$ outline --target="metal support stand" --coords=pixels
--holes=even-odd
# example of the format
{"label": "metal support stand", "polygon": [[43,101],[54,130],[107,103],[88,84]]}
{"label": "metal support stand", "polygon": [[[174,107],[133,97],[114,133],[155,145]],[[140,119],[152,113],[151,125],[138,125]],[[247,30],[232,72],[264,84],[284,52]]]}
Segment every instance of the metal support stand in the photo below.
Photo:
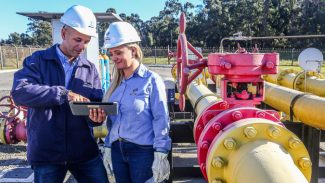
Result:
{"label": "metal support stand", "polygon": [[320,155],[319,157],[320,147],[320,142],[321,130],[311,127],[307,125],[303,125],[303,137],[302,139],[307,148],[308,152],[309,152],[312,163],[312,174],[311,183],[318,183],[319,173],[321,170],[319,167],[319,161]]}

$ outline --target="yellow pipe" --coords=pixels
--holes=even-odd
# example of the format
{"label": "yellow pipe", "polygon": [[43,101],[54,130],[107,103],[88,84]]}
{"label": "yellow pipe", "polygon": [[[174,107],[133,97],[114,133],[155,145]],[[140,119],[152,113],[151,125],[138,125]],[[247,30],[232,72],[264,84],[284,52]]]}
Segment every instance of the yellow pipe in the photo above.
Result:
{"label": "yellow pipe", "polygon": [[322,75],[315,72],[298,72],[292,69],[287,69],[280,71],[278,74],[274,75],[265,75],[264,77],[265,81],[266,81],[286,87],[300,91],[312,93],[318,96],[325,97],[325,80],[323,76]]}
{"label": "yellow pipe", "polygon": [[5,144],[7,144],[5,138],[6,140],[5,133],[5,125],[6,119],[4,118],[0,118],[0,143]]}
{"label": "yellow pipe", "polygon": [[199,82],[191,82],[189,86],[188,87],[186,94],[192,105],[196,114],[199,115],[208,107],[212,105],[221,100],[203,84],[202,84]]}
{"label": "yellow pipe", "polygon": [[270,141],[260,140],[245,144],[235,153],[230,156],[231,161],[229,163],[229,167],[227,171],[229,172],[228,177],[229,182],[238,183],[250,183],[254,182],[259,183],[309,183],[304,176],[295,164],[292,159],[289,153],[280,145],[276,143]]}
{"label": "yellow pipe", "polygon": [[214,140],[211,147],[210,145],[208,157],[206,162],[207,166],[207,175],[209,182],[216,183],[250,183],[254,182],[259,183],[307,183],[311,177],[311,162],[306,148],[296,135],[284,127],[271,121],[260,118],[246,118],[231,124],[218,135]]}
{"label": "yellow pipe", "polygon": [[[292,110],[295,118],[303,122],[304,123],[317,128],[325,129],[325,98],[312,95],[305,94],[302,92],[290,89],[277,85],[271,83],[265,82],[265,98],[264,102],[272,107],[289,115],[290,115],[290,105],[292,105]],[[292,100],[295,99],[295,101]]]}

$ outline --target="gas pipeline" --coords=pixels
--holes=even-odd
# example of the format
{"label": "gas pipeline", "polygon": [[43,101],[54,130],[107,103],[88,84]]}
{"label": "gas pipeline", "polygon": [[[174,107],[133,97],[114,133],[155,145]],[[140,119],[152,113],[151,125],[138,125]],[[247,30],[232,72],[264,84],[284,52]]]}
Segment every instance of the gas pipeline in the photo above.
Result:
{"label": "gas pipeline", "polygon": [[319,73],[312,71],[300,71],[300,72],[294,69],[284,69],[277,74],[275,75],[266,75],[265,74],[264,79],[269,82],[275,84],[289,88],[304,92],[312,93],[313,94],[321,97],[325,97],[325,79],[323,75]]}
{"label": "gas pipeline", "polygon": [[[265,99],[265,88],[262,75],[278,73],[279,53],[250,53],[242,48],[235,53],[210,53],[206,59],[188,42],[185,34],[186,24],[185,15],[181,14],[180,19],[176,58],[176,86],[179,93],[179,109],[185,111],[186,94],[196,114],[193,131],[194,140],[197,146],[197,157],[201,172],[204,177],[208,182],[215,183],[303,183],[311,181],[312,164],[306,148],[302,142],[294,133],[287,129],[281,121],[279,113],[273,110],[263,110],[256,107]],[[222,94],[218,96],[210,90],[196,78],[203,72],[207,68],[210,76],[222,75],[220,90]],[[188,60],[188,49],[197,56],[196,60]]]}

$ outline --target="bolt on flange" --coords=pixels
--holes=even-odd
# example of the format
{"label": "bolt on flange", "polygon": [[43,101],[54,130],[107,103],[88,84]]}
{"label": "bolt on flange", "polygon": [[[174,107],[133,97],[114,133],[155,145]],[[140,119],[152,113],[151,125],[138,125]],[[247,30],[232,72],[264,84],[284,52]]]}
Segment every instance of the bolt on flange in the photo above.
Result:
{"label": "bolt on flange", "polygon": [[236,142],[233,138],[229,137],[231,138],[227,138],[223,141],[225,142],[223,143],[225,148],[228,150],[232,150],[236,148]]}

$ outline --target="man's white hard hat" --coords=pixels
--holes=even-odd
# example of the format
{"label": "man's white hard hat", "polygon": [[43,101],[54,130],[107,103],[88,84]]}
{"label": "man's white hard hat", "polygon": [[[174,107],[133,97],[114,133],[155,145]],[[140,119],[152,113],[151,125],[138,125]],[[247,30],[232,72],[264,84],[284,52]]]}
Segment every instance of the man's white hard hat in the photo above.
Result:
{"label": "man's white hard hat", "polygon": [[79,5],[75,5],[66,10],[66,11],[60,20],[62,23],[74,29],[80,33],[93,37],[97,37],[96,24],[97,24],[95,15],[94,14],[89,8]]}
{"label": "man's white hard hat", "polygon": [[106,30],[104,38],[104,48],[112,48],[129,43],[133,43],[140,42],[141,40],[137,32],[133,26],[129,23],[125,22],[120,21],[122,22],[117,22],[111,23],[108,29]]}

